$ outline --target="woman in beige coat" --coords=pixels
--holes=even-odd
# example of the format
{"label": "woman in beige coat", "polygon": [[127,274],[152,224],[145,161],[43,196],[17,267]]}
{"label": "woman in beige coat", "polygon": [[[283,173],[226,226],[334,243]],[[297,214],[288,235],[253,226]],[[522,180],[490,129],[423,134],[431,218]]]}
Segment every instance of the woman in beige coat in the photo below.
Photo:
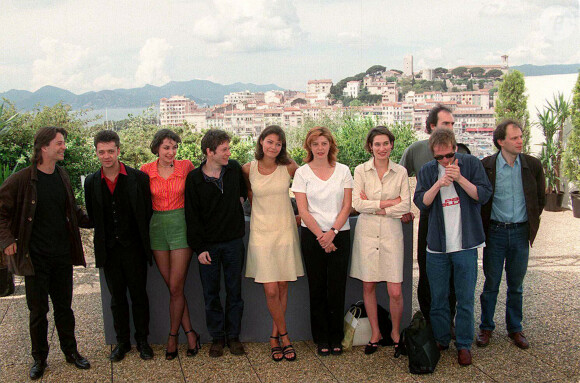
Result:
{"label": "woman in beige coat", "polygon": [[371,339],[365,348],[365,354],[372,354],[377,350],[382,338],[378,323],[376,289],[377,282],[387,281],[391,315],[393,327],[390,335],[395,344],[395,358],[400,355],[402,349],[399,345],[400,335],[400,325],[403,308],[402,288],[404,251],[403,234],[400,217],[410,211],[411,198],[407,170],[389,159],[396,138],[386,127],[378,126],[368,133],[365,148],[373,155],[370,160],[356,167],[354,175],[353,206],[360,214],[355,231],[351,264],[350,276],[363,281],[363,295],[365,307],[372,330]]}

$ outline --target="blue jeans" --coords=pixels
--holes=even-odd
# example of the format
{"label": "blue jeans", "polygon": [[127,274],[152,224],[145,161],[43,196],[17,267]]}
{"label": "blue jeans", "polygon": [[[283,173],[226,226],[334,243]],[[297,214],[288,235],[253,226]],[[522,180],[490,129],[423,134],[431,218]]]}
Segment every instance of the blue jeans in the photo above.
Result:
{"label": "blue jeans", "polygon": [[474,333],[474,296],[477,277],[477,248],[449,253],[432,253],[427,250],[427,273],[431,291],[431,306],[430,319],[435,339],[441,345],[448,346],[451,339],[450,326],[449,283],[452,267],[454,272],[454,279],[457,302],[455,323],[456,331],[456,340],[455,344],[457,349],[471,349]]}
{"label": "blue jeans", "polygon": [[490,224],[486,247],[483,254],[483,267],[485,278],[484,288],[480,297],[482,312],[480,330],[495,330],[494,316],[499,288],[502,277],[502,270],[505,264],[507,286],[506,319],[506,325],[508,333],[518,332],[522,331],[522,302],[523,282],[527,269],[529,254],[529,227],[527,223],[507,228],[492,224]]}
{"label": "blue jeans", "polygon": [[[241,294],[241,279],[245,248],[241,238],[230,241],[211,244],[208,249],[211,260],[211,265],[199,265],[199,269],[205,302],[206,320],[208,330],[213,339],[235,338],[239,337],[244,304]],[[225,318],[220,298],[221,276],[221,268],[223,264],[226,293]]]}

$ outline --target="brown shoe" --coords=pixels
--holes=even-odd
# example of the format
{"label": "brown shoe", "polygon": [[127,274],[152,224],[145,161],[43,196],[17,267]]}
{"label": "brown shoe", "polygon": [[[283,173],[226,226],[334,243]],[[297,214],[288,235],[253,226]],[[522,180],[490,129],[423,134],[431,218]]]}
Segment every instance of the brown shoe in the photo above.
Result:
{"label": "brown shoe", "polygon": [[232,355],[244,355],[245,353],[244,347],[237,337],[229,339],[228,340],[228,346]]}
{"label": "brown shoe", "polygon": [[445,350],[449,349],[449,345],[445,346],[437,342],[436,342],[438,350],[441,352],[441,351],[445,351]]}
{"label": "brown shoe", "polygon": [[516,346],[522,349],[526,349],[529,348],[529,344],[523,332],[513,332],[515,333],[510,333],[509,336],[513,341]]}
{"label": "brown shoe", "polygon": [[223,339],[214,339],[210,347],[209,352],[209,356],[212,357],[219,357],[223,356],[224,352],[225,340]]}
{"label": "brown shoe", "polygon": [[477,336],[476,341],[477,346],[480,347],[486,347],[489,343],[492,336],[492,330],[484,330],[482,329]]}
{"label": "brown shoe", "polygon": [[462,349],[458,350],[458,361],[459,365],[463,366],[467,366],[472,364],[472,358],[470,350],[466,349]]}

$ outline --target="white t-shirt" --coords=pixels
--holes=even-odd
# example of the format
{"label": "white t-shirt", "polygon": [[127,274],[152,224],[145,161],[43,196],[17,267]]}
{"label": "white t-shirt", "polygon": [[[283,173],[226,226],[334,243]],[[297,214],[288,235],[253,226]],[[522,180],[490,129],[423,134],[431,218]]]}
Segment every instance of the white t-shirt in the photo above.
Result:
{"label": "white t-shirt", "polygon": [[[445,229],[446,245],[446,253],[456,252],[462,250],[462,234],[461,215],[460,200],[453,183],[448,186],[440,188],[440,192]],[[445,169],[442,165],[438,164],[438,179],[441,179],[445,174]]]}
{"label": "white t-shirt", "polygon": [[[324,181],[316,176],[308,164],[302,166],[296,170],[291,190],[295,192],[305,193],[308,201],[308,210],[314,218],[322,231],[326,231],[330,230],[342,208],[344,196],[344,189],[348,188],[353,189],[353,179],[349,169],[346,165],[337,162],[333,173],[329,179]],[[348,218],[342,228],[336,228],[341,231],[350,229]],[[306,227],[303,220],[301,226]]]}

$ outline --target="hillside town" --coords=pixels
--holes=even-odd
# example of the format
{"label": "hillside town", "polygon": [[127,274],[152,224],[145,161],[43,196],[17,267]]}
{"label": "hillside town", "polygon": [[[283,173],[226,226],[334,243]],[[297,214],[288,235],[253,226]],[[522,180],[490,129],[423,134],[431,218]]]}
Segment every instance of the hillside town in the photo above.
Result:
{"label": "hillside town", "polygon": [[[337,86],[331,79],[309,79],[305,92],[286,90],[274,90],[263,92],[233,92],[225,96],[222,104],[206,107],[199,106],[196,102],[184,96],[176,95],[160,100],[160,124],[169,126],[190,125],[197,131],[212,128],[220,128],[239,136],[256,138],[266,126],[276,124],[286,129],[301,126],[306,119],[317,119],[326,115],[339,115],[347,113],[364,118],[369,117],[384,125],[405,124],[414,126],[419,138],[423,137],[425,120],[430,109],[437,104],[442,104],[452,110],[455,118],[455,131],[459,142],[465,143],[476,156],[482,158],[493,151],[491,137],[495,125],[494,108],[495,80],[508,71],[507,56],[502,56],[502,65],[475,65],[458,67],[448,71],[443,68],[427,69],[414,73],[413,68],[413,57],[409,55],[404,58],[403,71],[387,70],[383,67],[366,74],[359,80],[342,81],[342,94],[336,98]],[[440,90],[416,91],[413,83],[436,84]],[[364,94],[377,103],[362,104],[358,99]]]}

